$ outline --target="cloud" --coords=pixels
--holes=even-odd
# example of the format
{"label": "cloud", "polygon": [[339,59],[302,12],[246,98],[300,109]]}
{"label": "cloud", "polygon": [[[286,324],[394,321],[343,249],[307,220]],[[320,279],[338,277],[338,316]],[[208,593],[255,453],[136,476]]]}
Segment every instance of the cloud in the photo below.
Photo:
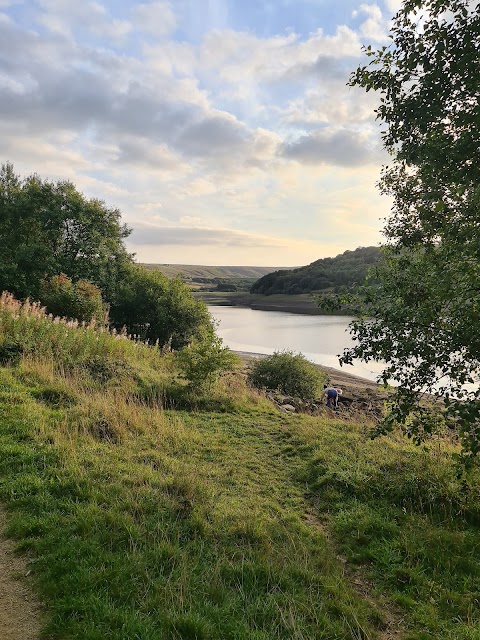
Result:
{"label": "cloud", "polygon": [[285,144],[281,150],[284,157],[309,164],[332,164],[347,167],[361,166],[367,164],[381,162],[381,151],[376,142],[371,140],[367,133],[353,130],[342,129],[337,131],[325,130],[317,130],[307,135],[302,136],[296,140]]}
{"label": "cloud", "polygon": [[137,225],[129,238],[132,245],[195,245],[232,247],[276,247],[287,246],[287,241],[272,237],[254,234],[233,229],[200,227],[196,226],[165,226]]}
{"label": "cloud", "polygon": [[[169,246],[170,255],[188,245],[187,255],[208,261],[213,246],[219,257],[224,248],[241,263],[243,254],[255,261],[296,249],[294,263],[300,264],[302,234],[318,240],[323,233],[322,216],[341,215],[342,207],[335,199],[325,199],[326,190],[344,198],[344,184],[365,164],[369,167],[356,187],[361,190],[376,180],[373,166],[380,158],[377,130],[373,124],[373,97],[345,87],[350,72],[360,62],[360,27],[312,25],[311,33],[284,32],[262,37],[253,30],[235,30],[228,0],[208,0],[203,14],[193,0],[131,2],[129,11],[123,3],[63,0],[36,0],[0,22],[0,154],[24,174],[37,171],[50,178],[69,178],[90,196],[103,197],[122,210],[136,232],[132,239],[138,247]],[[372,3],[356,23],[379,19]],[[318,245],[312,241],[307,248],[314,260]]]}
{"label": "cloud", "polygon": [[177,19],[170,3],[168,2],[150,2],[152,3],[138,4],[132,9],[132,21],[135,27],[146,33],[159,37],[172,33],[175,29],[177,24]]}
{"label": "cloud", "polygon": [[131,30],[131,24],[124,20],[116,19],[109,15],[103,4],[93,1],[72,2],[72,0],[39,0],[39,6],[43,9],[38,18],[39,22],[53,33],[60,34],[73,40],[75,28],[83,28],[97,36],[112,39],[123,39]]}
{"label": "cloud", "polygon": [[399,11],[403,4],[403,0],[384,0],[384,4],[385,4],[387,10],[393,13],[397,13]]}
{"label": "cloud", "polygon": [[116,163],[129,165],[137,168],[146,167],[158,173],[179,177],[189,172],[189,167],[187,163],[183,162],[179,156],[175,154],[164,144],[153,144],[151,139],[125,135],[117,138],[115,147],[111,147],[112,154],[111,161]]}
{"label": "cloud", "polygon": [[388,22],[383,16],[381,8],[376,4],[368,4],[362,3],[358,10],[353,12],[354,18],[358,15],[365,14],[367,18],[360,26],[360,32],[362,36],[370,42],[385,42],[388,38]]}
{"label": "cloud", "polygon": [[258,163],[261,157],[261,134],[249,128],[228,112],[212,108],[201,92],[188,80],[178,80],[169,76],[153,75],[136,60],[118,56],[112,53],[86,49],[80,50],[59,35],[54,35],[47,44],[35,34],[18,32],[12,25],[0,25],[0,37],[11,52],[10,66],[0,78],[2,94],[0,113],[5,121],[26,123],[25,127],[34,134],[61,129],[90,131],[99,143],[114,142],[120,147],[119,160],[137,162],[142,146],[144,162],[155,161],[161,146],[164,158],[167,147],[172,155],[181,155],[192,160],[199,159],[217,161],[220,156],[239,166]]}

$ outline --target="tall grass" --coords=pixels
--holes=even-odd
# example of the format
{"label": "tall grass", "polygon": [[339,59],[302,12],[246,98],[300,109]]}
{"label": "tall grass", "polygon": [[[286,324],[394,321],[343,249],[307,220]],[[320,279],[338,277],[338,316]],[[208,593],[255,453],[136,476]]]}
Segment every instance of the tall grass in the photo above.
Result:
{"label": "tall grass", "polygon": [[58,365],[73,366],[90,358],[110,356],[125,361],[146,362],[153,367],[159,367],[163,364],[161,354],[158,349],[149,349],[148,345],[138,340],[136,336],[127,336],[125,332],[120,333],[98,324],[93,319],[89,324],[48,315],[44,307],[37,303],[32,303],[27,299],[23,304],[6,291],[0,297],[0,346],[17,345],[23,353],[52,358]]}

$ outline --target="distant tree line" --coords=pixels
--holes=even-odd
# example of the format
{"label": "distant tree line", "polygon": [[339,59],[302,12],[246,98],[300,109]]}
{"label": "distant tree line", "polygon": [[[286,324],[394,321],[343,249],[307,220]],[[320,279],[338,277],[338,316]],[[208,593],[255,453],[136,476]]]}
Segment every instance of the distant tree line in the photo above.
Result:
{"label": "distant tree line", "polygon": [[102,200],[85,198],[71,182],[42,180],[37,174],[22,178],[15,174],[13,166],[7,163],[0,168],[0,291],[8,291],[20,299],[30,298],[45,305],[50,313],[86,321],[105,321],[108,311],[110,325],[159,344],[180,348],[208,332],[214,334],[207,308],[201,301],[194,300],[187,285],[180,278],[168,279],[158,271],[148,270],[136,264],[123,243],[131,231],[122,223],[120,210],[108,207]]}
{"label": "distant tree line", "polygon": [[343,287],[353,287],[362,285],[371,267],[378,262],[382,254],[381,248],[372,246],[358,248],[352,251],[347,251],[333,258],[320,259],[306,266],[286,271],[282,270],[270,273],[256,281],[250,289],[251,293],[267,295],[278,294],[297,294],[333,290]]}

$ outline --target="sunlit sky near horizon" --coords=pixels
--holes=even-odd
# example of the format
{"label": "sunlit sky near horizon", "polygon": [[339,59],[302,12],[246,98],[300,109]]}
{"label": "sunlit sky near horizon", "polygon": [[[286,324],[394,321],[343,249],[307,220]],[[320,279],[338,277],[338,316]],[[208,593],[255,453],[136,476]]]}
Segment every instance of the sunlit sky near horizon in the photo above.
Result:
{"label": "sunlit sky near horizon", "polygon": [[382,222],[391,207],[388,199],[379,195],[375,185],[386,157],[381,145],[380,126],[374,117],[378,96],[345,86],[351,73],[363,59],[360,46],[388,44],[389,23],[401,0],[380,0],[370,3],[347,0],[183,0],[136,2],[129,0],[0,0],[0,162],[11,161],[22,176],[35,172],[44,178],[71,180],[87,197],[97,197],[122,211],[123,220],[134,229],[127,246],[143,262],[225,265],[291,266],[304,264],[351,249],[380,243]]}

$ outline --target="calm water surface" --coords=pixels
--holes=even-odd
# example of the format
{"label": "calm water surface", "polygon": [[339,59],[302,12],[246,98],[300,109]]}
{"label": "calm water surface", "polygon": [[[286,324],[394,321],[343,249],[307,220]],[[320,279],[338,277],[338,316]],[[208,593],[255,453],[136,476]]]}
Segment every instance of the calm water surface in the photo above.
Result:
{"label": "calm water surface", "polygon": [[262,311],[245,308],[220,306],[209,306],[210,313],[219,323],[217,333],[232,350],[251,353],[270,354],[277,350],[290,350],[303,353],[308,359],[316,363],[342,370],[374,381],[383,368],[380,363],[363,363],[357,362],[353,365],[340,367],[337,356],[347,347],[352,346],[352,341],[348,331],[348,325],[352,318],[341,316],[313,316],[271,311]]}

